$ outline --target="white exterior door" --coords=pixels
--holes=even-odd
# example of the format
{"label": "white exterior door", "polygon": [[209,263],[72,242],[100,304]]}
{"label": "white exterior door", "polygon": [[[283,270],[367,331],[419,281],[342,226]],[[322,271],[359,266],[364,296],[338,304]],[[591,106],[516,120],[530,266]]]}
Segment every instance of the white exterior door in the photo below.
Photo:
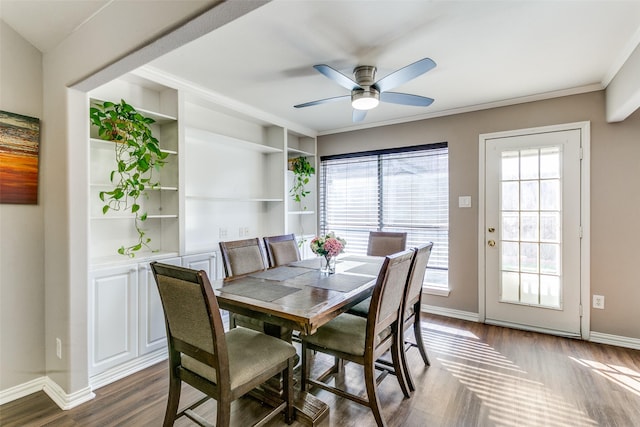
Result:
{"label": "white exterior door", "polygon": [[578,337],[581,332],[581,243],[582,232],[581,183],[582,129],[568,129],[564,130],[525,133],[511,136],[489,136],[484,139],[484,212],[480,235],[484,260],[484,307],[485,322]]}

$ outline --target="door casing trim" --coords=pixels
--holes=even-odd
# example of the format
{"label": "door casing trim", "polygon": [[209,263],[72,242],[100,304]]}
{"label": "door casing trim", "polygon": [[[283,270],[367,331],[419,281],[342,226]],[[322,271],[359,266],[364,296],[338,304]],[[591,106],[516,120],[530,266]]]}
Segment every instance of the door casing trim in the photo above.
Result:
{"label": "door casing trim", "polygon": [[572,130],[580,130],[581,157],[580,174],[580,219],[582,231],[582,237],[580,243],[580,272],[581,338],[588,341],[590,334],[590,121],[570,123],[490,133],[479,135],[479,164],[478,217],[478,320],[482,323],[486,323],[485,239],[484,233],[485,225],[485,190],[486,141],[490,139],[512,137],[533,134]]}

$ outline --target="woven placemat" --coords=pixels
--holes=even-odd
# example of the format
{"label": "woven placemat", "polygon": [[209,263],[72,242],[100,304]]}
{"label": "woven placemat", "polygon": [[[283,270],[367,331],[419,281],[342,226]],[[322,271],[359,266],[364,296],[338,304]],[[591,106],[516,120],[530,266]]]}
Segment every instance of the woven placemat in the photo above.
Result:
{"label": "woven placemat", "polygon": [[268,281],[257,279],[244,278],[238,283],[230,283],[218,289],[221,292],[246,297],[252,298],[267,302],[271,302],[300,290],[299,288],[290,287],[278,284],[272,281]]}
{"label": "woven placemat", "polygon": [[277,281],[282,281],[293,278],[311,271],[310,269],[304,268],[300,268],[285,266],[278,267],[250,274],[250,277],[263,279]]}

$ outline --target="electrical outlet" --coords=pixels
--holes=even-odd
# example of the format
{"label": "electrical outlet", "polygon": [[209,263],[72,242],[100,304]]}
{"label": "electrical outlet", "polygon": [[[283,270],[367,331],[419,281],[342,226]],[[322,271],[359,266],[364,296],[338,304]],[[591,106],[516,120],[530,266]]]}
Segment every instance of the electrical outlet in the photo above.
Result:
{"label": "electrical outlet", "polygon": [[605,307],[605,297],[601,295],[593,295],[593,308],[600,309],[604,309]]}
{"label": "electrical outlet", "polygon": [[60,359],[62,359],[62,345],[61,340],[60,338],[56,338],[56,356]]}
{"label": "electrical outlet", "polygon": [[243,227],[239,227],[239,229],[238,233],[239,237],[243,237],[244,235],[244,229]]}
{"label": "electrical outlet", "polygon": [[226,238],[227,236],[227,228],[220,228],[219,231],[219,238],[222,239]]}

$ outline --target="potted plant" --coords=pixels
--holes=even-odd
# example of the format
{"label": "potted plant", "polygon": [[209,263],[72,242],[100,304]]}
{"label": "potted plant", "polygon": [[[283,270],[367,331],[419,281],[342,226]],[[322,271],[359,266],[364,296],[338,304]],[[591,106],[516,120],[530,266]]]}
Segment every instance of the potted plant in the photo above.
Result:
{"label": "potted plant", "polygon": [[[307,196],[311,192],[304,187],[309,183],[310,176],[315,173],[315,169],[307,159],[306,157],[298,157],[289,159],[289,169],[293,171],[294,178],[292,186],[290,190],[290,194],[295,202],[302,203],[303,198]],[[302,210],[306,210],[306,206],[303,206]]]}
{"label": "potted plant", "polygon": [[146,190],[157,187],[159,183],[153,179],[153,172],[162,167],[168,154],[161,151],[159,142],[152,134],[150,125],[156,121],[140,114],[129,104],[122,99],[120,103],[107,102],[91,106],[90,111],[90,119],[92,124],[97,127],[99,137],[114,142],[115,150],[115,166],[110,175],[110,181],[114,186],[111,191],[101,191],[98,196],[105,203],[102,210],[105,215],[109,210],[120,211],[130,211],[134,216],[135,228],[139,239],[133,244],[127,247],[123,246],[118,249],[118,253],[134,258],[136,252],[145,247],[152,249],[149,245],[151,239],[146,236],[141,224],[147,219],[147,213],[141,211],[139,200],[140,196],[146,196]]}

